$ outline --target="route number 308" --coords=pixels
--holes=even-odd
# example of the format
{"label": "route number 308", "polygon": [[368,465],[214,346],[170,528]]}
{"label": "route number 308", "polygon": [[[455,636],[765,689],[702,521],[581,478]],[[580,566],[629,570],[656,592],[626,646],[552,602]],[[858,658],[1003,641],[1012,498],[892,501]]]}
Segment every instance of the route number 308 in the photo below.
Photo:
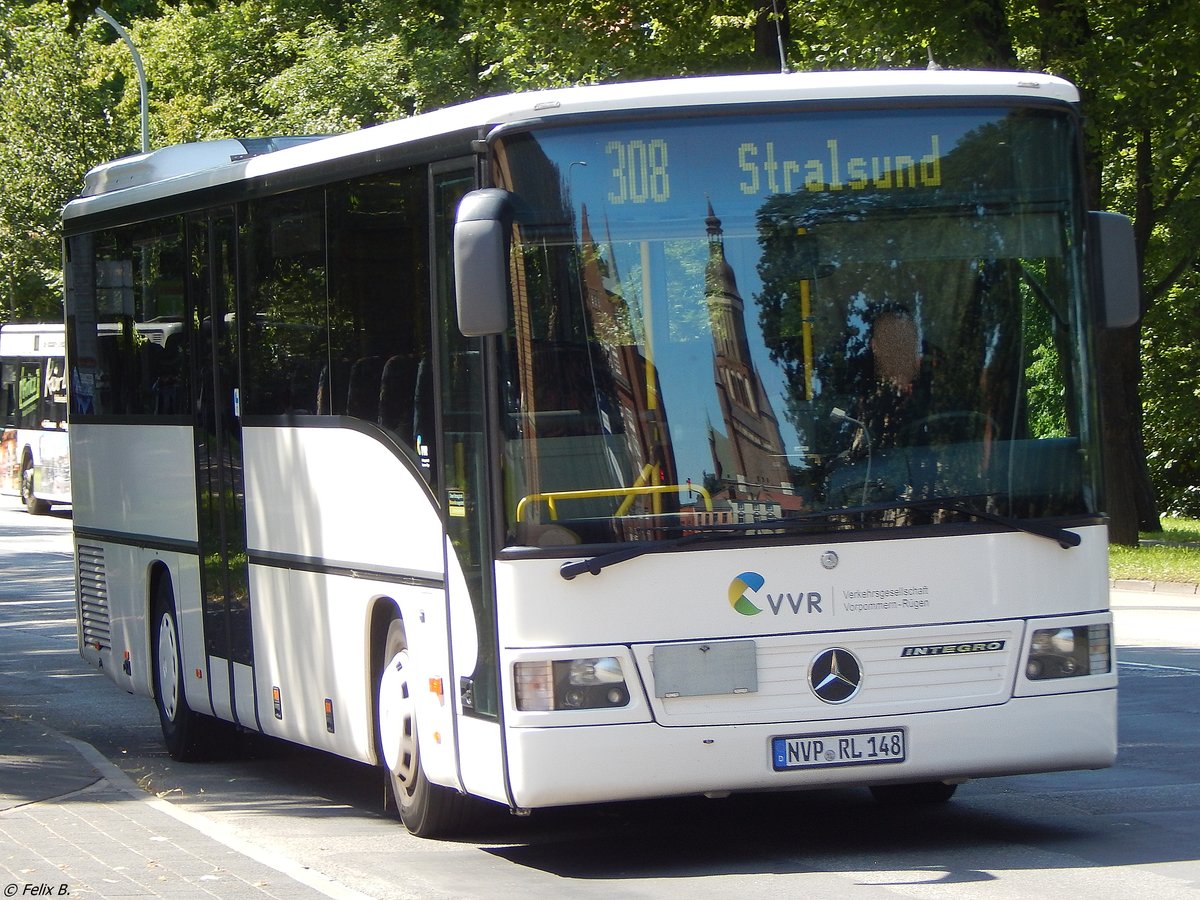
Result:
{"label": "route number 308", "polygon": [[656,202],[661,203],[669,200],[670,188],[668,170],[668,152],[667,141],[660,139],[651,140],[609,141],[604,149],[614,166],[611,171],[614,189],[609,192],[608,199],[612,204]]}

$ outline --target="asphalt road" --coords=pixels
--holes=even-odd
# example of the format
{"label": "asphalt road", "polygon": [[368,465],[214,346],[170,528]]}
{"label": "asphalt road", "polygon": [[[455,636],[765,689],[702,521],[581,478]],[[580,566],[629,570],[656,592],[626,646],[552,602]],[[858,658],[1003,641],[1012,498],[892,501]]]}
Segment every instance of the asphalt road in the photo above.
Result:
{"label": "asphalt road", "polygon": [[263,740],[246,740],[225,760],[199,765],[178,765],[165,756],[152,701],[127,695],[84,664],[76,651],[68,516],[29,517],[7,496],[0,507],[0,711],[37,721],[94,746],[147,789],[194,814],[201,829],[228,835],[309,868],[359,894],[381,898],[644,898],[809,897],[1016,898],[1054,896],[1098,898],[1193,898],[1200,892],[1200,597],[1115,592],[1121,681],[1120,762],[1111,770],[991,779],[968,783],[946,807],[915,811],[880,808],[862,790],[607,805],[536,813],[524,820],[501,813],[470,839],[453,842],[419,841],[381,812],[381,783],[374,770],[330,756]]}

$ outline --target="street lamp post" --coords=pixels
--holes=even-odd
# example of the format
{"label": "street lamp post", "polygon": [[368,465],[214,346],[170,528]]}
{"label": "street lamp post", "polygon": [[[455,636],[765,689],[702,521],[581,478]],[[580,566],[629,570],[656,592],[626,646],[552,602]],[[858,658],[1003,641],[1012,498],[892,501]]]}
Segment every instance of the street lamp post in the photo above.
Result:
{"label": "street lamp post", "polygon": [[140,55],[126,29],[122,26],[109,14],[98,6],[94,12],[103,18],[118,34],[128,48],[132,56],[138,79],[140,98],[141,149],[143,153],[149,152],[148,111],[147,86],[145,74]]}

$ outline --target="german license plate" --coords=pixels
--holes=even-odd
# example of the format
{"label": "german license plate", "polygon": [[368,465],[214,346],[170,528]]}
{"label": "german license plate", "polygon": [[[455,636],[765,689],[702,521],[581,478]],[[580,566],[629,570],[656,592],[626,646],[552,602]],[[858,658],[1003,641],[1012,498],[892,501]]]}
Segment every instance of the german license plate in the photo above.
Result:
{"label": "german license plate", "polygon": [[906,735],[904,729],[884,729],[797,736],[776,737],[772,739],[773,770],[780,771],[829,767],[900,763],[905,761],[907,752]]}

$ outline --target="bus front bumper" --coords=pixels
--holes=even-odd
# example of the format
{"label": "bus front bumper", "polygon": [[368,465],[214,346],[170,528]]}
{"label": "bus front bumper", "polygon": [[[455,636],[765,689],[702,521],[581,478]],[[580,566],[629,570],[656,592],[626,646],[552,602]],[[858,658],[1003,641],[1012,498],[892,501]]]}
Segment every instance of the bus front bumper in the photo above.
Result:
{"label": "bus front bumper", "polygon": [[[520,809],[711,793],[815,789],[845,786],[928,781],[959,781],[972,778],[1107,767],[1116,759],[1117,691],[1113,689],[1012,699],[1001,705],[908,715],[779,724],[667,728],[653,723],[586,727],[510,728],[507,737],[513,800]],[[832,744],[847,733],[867,737],[894,733],[903,731],[903,762],[882,756],[777,771],[774,739],[830,735]]]}

